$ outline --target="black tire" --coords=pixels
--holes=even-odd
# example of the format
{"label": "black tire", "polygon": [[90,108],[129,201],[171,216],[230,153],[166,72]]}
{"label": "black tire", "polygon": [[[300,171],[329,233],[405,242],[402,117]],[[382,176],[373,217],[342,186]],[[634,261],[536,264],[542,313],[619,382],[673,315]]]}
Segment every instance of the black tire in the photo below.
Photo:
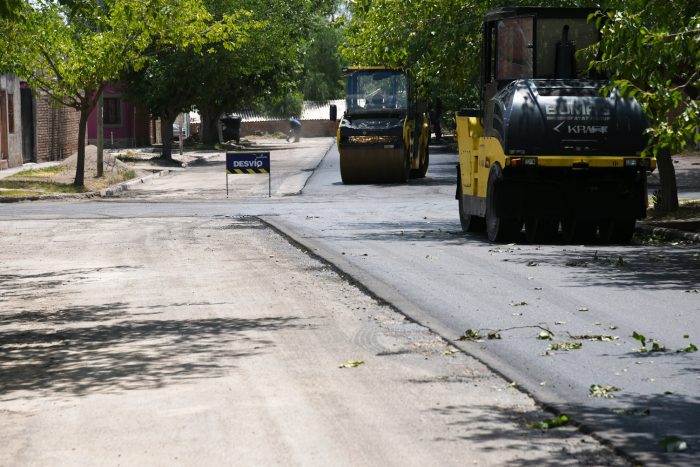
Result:
{"label": "black tire", "polygon": [[461,227],[464,233],[475,232],[483,232],[486,226],[484,217],[467,214],[464,213],[463,199],[463,195],[461,181],[461,177],[458,175],[458,191],[457,195],[458,199],[459,215]]}
{"label": "black tire", "polygon": [[626,217],[628,218],[614,219],[604,219],[598,222],[599,238],[602,243],[625,244],[630,242],[635,231],[636,221],[635,217]]}
{"label": "black tire", "polygon": [[533,217],[535,216],[524,219],[526,240],[529,243],[546,243],[554,241],[558,232],[559,223],[558,219],[545,217]]}
{"label": "black tire", "polygon": [[495,196],[497,192],[497,182],[503,178],[502,170],[499,164],[492,165],[489,175],[486,204],[487,203],[485,220],[487,236],[491,242],[502,243],[506,243],[515,240],[522,228],[522,219],[506,218],[497,216],[495,210]]}
{"label": "black tire", "polygon": [[592,243],[595,239],[597,227],[597,223],[592,220],[584,220],[573,217],[567,217],[562,219],[561,223],[562,229],[562,236],[565,243]]}

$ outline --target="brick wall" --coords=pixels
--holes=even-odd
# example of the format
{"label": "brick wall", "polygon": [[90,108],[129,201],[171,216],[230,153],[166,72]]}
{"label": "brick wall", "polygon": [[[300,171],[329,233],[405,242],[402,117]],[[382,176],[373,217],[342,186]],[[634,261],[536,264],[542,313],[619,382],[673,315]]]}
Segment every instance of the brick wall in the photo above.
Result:
{"label": "brick wall", "polygon": [[41,162],[65,159],[77,152],[80,113],[72,108],[56,106],[47,95],[36,95],[36,119],[35,123],[36,133],[36,152],[37,162]]}

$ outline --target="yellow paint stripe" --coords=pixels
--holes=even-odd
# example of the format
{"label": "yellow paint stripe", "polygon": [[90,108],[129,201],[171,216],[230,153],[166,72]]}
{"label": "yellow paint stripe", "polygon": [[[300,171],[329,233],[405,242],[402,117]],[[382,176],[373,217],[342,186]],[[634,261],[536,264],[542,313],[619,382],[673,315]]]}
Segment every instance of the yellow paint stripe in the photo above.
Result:
{"label": "yellow paint stripe", "polygon": [[265,174],[269,173],[268,170],[264,169],[234,169],[226,171],[229,174]]}

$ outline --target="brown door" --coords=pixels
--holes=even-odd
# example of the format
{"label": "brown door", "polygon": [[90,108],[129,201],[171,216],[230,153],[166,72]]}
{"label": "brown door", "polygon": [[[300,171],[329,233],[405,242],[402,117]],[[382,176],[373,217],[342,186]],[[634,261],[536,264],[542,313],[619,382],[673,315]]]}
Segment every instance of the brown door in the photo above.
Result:
{"label": "brown door", "polygon": [[6,97],[6,93],[4,90],[0,92],[0,159],[9,159],[8,135],[7,120]]}
{"label": "brown door", "polygon": [[30,89],[25,83],[21,83],[21,115],[22,137],[22,143],[23,161],[26,163],[31,162],[35,162],[35,133],[34,110],[34,98]]}

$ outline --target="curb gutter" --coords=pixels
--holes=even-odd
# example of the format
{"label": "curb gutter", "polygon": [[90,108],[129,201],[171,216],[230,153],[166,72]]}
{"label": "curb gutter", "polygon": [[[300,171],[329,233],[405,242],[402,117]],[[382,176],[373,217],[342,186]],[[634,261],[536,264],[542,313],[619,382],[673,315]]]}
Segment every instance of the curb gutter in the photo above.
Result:
{"label": "curb gutter", "polygon": [[644,233],[670,240],[681,240],[696,243],[700,243],[700,234],[698,233],[689,232],[670,228],[641,224],[637,223],[636,230]]}

